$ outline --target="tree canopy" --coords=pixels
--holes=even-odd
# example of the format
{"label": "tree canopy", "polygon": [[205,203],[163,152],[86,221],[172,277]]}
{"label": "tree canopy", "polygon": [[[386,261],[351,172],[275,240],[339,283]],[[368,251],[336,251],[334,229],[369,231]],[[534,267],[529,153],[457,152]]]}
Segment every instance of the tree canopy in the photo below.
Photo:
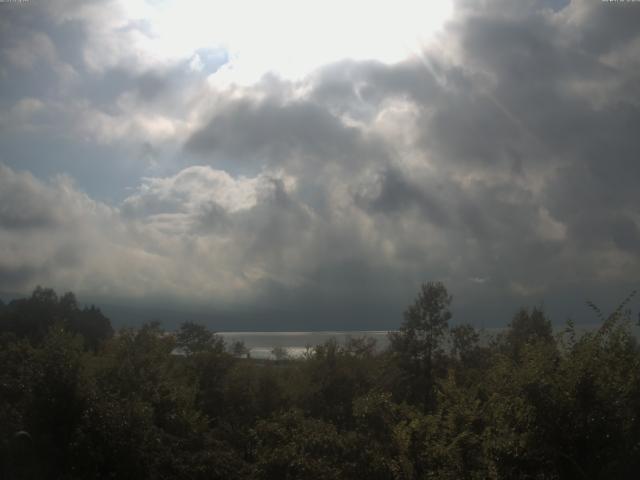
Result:
{"label": "tree canopy", "polygon": [[380,348],[369,338],[352,338],[343,343],[333,339],[311,348],[301,359],[277,355],[274,361],[245,358],[205,326],[187,322],[173,333],[152,322],[111,335],[108,328],[93,330],[70,321],[100,324],[96,308],[81,308],[72,293],[58,297],[53,290],[38,288],[31,297],[10,302],[0,312],[0,478],[299,479],[577,479],[636,479],[640,461],[640,347],[632,329],[632,313],[625,304],[610,316],[601,315],[602,327],[581,334],[572,322],[554,336],[549,317],[540,309],[519,309],[503,332],[487,340],[472,325],[449,325],[451,298],[443,284],[424,283],[414,303],[407,308],[400,330],[390,333],[390,347]]}

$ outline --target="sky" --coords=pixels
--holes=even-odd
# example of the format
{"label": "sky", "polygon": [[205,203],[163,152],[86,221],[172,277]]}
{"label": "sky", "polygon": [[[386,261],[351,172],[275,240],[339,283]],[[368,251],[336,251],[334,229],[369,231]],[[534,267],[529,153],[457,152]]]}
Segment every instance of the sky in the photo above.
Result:
{"label": "sky", "polygon": [[37,284],[76,293],[80,300],[96,302],[116,321],[199,319],[219,329],[292,330],[381,329],[397,327],[423,281],[442,281],[453,296],[454,322],[490,327],[505,325],[520,306],[543,306],[555,323],[596,321],[585,300],[610,310],[640,285],[640,3],[591,0],[294,1],[90,0],[0,2],[0,291],[5,299],[29,293]]}

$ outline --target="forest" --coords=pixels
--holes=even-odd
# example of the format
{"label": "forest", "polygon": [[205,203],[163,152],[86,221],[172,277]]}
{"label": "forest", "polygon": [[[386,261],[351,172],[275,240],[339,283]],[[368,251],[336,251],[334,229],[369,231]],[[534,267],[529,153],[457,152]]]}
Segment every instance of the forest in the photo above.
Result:
{"label": "forest", "polygon": [[480,332],[471,325],[452,325],[452,297],[441,282],[423,283],[397,330],[389,333],[389,346],[381,350],[370,338],[353,338],[343,343],[328,341],[311,349],[301,358],[290,358],[280,350],[275,360],[248,359],[240,345],[228,345],[206,326],[185,322],[174,332],[165,332],[157,322],[116,331],[97,307],[81,307],[72,292],[59,296],[52,290],[38,287],[31,296],[0,305],[0,478],[5,479],[368,479],[635,479],[640,468],[640,348],[632,330],[631,295],[611,314],[590,305],[600,327],[583,332],[570,320],[559,334],[542,308],[524,308],[516,312],[505,329],[488,341],[481,341]]}

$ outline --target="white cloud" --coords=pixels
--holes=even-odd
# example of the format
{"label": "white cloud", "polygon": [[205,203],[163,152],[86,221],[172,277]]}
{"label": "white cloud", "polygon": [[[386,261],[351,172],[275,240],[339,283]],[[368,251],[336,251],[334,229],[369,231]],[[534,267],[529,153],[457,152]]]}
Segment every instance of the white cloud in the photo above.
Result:
{"label": "white cloud", "polygon": [[[203,166],[194,166],[184,169],[173,177],[161,178],[146,178],[136,193],[125,200],[123,206],[126,212],[137,215],[148,215],[156,211],[163,213],[191,214],[198,213],[204,208],[211,204],[219,206],[229,213],[233,213],[255,207],[260,197],[273,188],[273,177],[266,175],[262,175],[252,178],[240,177],[235,179],[226,172]],[[291,184],[292,180],[287,178],[287,183]]]}

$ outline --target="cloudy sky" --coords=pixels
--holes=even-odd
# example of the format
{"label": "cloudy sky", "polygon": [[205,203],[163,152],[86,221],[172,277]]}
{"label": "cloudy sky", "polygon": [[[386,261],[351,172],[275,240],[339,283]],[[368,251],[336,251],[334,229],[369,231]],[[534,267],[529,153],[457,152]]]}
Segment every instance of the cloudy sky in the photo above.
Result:
{"label": "cloudy sky", "polygon": [[487,326],[504,325],[518,305],[544,305],[558,324],[570,315],[580,322],[595,321],[584,305],[586,298],[610,309],[640,283],[640,3],[591,0],[316,1],[66,0],[0,2],[0,290],[5,298],[44,285],[107,305],[180,312],[195,311],[218,327],[269,329],[394,328],[423,281],[442,280],[454,296],[455,321]]}

